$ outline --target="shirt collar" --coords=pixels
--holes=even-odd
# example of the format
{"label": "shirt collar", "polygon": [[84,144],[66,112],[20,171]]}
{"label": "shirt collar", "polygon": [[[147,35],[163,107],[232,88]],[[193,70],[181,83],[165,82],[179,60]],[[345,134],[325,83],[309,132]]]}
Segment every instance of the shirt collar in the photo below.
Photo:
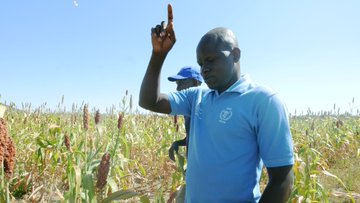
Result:
{"label": "shirt collar", "polygon": [[[226,90],[223,92],[233,92],[242,94],[246,92],[250,88],[251,80],[249,74],[245,74],[241,75],[239,80],[237,81]],[[217,96],[218,95],[218,91],[216,90],[211,89],[210,92],[214,92]]]}
{"label": "shirt collar", "polygon": [[244,74],[240,76],[240,79],[227,89],[225,92],[236,92],[242,94],[246,92],[250,87],[251,81],[250,76],[248,74]]}

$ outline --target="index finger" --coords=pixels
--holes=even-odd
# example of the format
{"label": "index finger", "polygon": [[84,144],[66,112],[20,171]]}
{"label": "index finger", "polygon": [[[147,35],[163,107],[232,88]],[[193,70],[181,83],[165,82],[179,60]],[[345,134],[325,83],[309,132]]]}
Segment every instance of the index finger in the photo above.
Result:
{"label": "index finger", "polygon": [[171,4],[168,4],[168,25],[172,23],[173,23],[173,13]]}

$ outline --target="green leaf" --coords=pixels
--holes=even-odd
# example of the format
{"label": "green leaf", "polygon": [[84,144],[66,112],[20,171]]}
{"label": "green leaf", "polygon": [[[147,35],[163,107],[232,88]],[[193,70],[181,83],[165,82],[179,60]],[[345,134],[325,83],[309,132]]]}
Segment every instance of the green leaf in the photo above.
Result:
{"label": "green leaf", "polygon": [[140,197],[140,199],[141,203],[150,203],[150,200],[148,196],[144,195]]}
{"label": "green leaf", "polygon": [[117,191],[118,189],[116,182],[114,181],[112,177],[108,177],[107,179],[107,183],[110,187],[112,192],[113,191]]}
{"label": "green leaf", "polygon": [[89,198],[90,202],[94,199],[95,196],[94,183],[92,174],[86,174],[83,178],[83,185],[84,189],[88,191]]}
{"label": "green leaf", "polygon": [[327,176],[334,178],[339,182],[337,183],[340,183],[344,189],[348,191],[348,189],[341,179],[335,175],[329,172],[329,171],[324,170],[321,172]]}
{"label": "green leaf", "polygon": [[111,201],[118,200],[123,200],[127,199],[140,195],[139,193],[129,190],[122,190],[115,192],[111,194],[111,195],[104,199],[102,203],[110,203]]}
{"label": "green leaf", "polygon": [[80,194],[81,178],[81,170],[78,166],[74,165],[70,173],[69,181],[70,185],[70,186],[69,190],[72,191],[71,197],[71,200],[76,201]]}
{"label": "green leaf", "polygon": [[59,134],[61,133],[61,127],[53,124],[54,125],[50,125],[49,127],[49,131],[50,135],[56,136],[54,135]]}
{"label": "green leaf", "polygon": [[184,167],[185,163],[185,159],[184,156],[183,156],[179,154],[177,154],[177,164],[178,162],[177,166],[178,164],[177,168],[181,173],[185,175],[185,171]]}
{"label": "green leaf", "polygon": [[143,176],[146,176],[146,171],[142,165],[138,162],[136,162],[137,165],[140,171]]}
{"label": "green leaf", "polygon": [[49,142],[48,142],[41,137],[37,137],[36,141],[38,145],[42,148],[47,148],[47,147],[49,144]]}
{"label": "green leaf", "polygon": [[94,170],[99,166],[101,160],[96,160],[94,161],[90,163],[89,163],[88,167],[87,172],[90,173]]}
{"label": "green leaf", "polygon": [[46,140],[46,141],[49,147],[50,146],[55,146],[57,142],[55,141],[57,140]]}

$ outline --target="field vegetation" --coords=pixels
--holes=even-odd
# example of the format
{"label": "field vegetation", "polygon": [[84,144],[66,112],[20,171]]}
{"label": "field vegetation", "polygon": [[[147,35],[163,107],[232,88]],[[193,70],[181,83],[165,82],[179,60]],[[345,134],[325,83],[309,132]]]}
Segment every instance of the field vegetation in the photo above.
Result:
{"label": "field vegetation", "polygon": [[[1,117],[3,122],[0,126],[2,136],[8,136],[15,146],[14,155],[14,167],[9,169],[7,161],[2,161],[0,192],[0,202],[143,202],[175,202],[179,197],[179,191],[184,183],[184,169],[186,162],[183,156],[185,151],[181,149],[175,163],[168,158],[168,150],[172,142],[183,138],[185,134],[182,118],[149,113],[145,114],[133,109],[131,96],[126,94],[118,108],[113,107],[101,112],[88,104],[74,105],[70,111],[66,111],[62,100],[56,110],[47,109],[45,105],[33,108],[30,104],[25,104],[20,108],[10,104]],[[360,111],[340,114],[334,105],[334,110],[317,113],[309,111],[305,114],[297,115],[290,115],[296,162],[294,166],[295,182],[290,202],[360,202]],[[6,149],[0,158],[3,160],[10,156]],[[267,183],[265,174],[261,180],[262,188]]]}

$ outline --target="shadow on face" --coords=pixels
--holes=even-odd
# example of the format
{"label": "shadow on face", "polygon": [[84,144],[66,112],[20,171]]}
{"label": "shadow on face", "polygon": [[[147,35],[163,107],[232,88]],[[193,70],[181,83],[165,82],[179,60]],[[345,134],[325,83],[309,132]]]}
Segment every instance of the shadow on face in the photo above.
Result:
{"label": "shadow on face", "polygon": [[201,82],[197,81],[198,80],[191,78],[187,78],[189,79],[184,79],[178,80],[176,81],[177,87],[177,91],[179,91],[192,87],[200,86],[201,84]]}

